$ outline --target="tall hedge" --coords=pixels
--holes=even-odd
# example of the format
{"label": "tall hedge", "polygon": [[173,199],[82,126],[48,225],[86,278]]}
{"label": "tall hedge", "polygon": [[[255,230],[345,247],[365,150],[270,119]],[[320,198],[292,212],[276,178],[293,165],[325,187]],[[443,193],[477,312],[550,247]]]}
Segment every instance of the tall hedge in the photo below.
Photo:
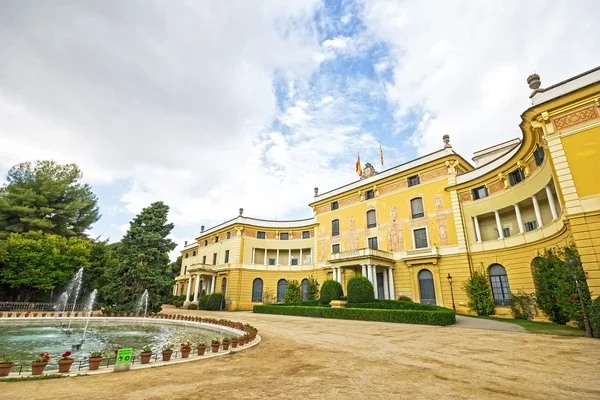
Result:
{"label": "tall hedge", "polygon": [[324,305],[329,304],[333,300],[339,300],[343,295],[343,290],[341,285],[339,282],[332,280],[328,280],[323,283],[320,292],[320,302]]}
{"label": "tall hedge", "polygon": [[347,288],[347,293],[348,303],[366,303],[375,301],[374,292],[373,287],[371,283],[367,278],[360,275],[355,275],[348,281]]}
{"label": "tall hedge", "polygon": [[225,303],[225,299],[222,293],[213,293],[204,297],[208,297],[207,298],[206,310],[218,311],[225,310],[226,305]]}
{"label": "tall hedge", "polygon": [[600,296],[594,300],[589,308],[589,320],[595,337],[600,338]]}
{"label": "tall hedge", "polygon": [[468,305],[470,309],[477,313],[478,316],[487,316],[495,313],[495,306],[489,281],[488,276],[484,271],[475,271],[471,277],[464,283],[464,289],[466,290],[469,300]]}

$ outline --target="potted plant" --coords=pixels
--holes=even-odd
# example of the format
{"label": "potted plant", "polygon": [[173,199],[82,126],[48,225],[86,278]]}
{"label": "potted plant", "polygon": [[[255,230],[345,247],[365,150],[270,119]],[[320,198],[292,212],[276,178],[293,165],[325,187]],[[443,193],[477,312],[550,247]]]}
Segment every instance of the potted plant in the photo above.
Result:
{"label": "potted plant", "polygon": [[150,362],[150,359],[152,355],[153,354],[150,346],[149,345],[145,345],[147,346],[144,346],[140,354],[141,362],[142,364],[146,364]]}
{"label": "potted plant", "polygon": [[169,361],[172,355],[173,351],[173,346],[172,344],[168,344],[164,346],[162,350],[162,360],[165,361]]}
{"label": "potted plant", "polygon": [[71,357],[71,351],[66,351],[65,354],[64,352],[58,362],[59,369],[59,373],[68,373],[74,361],[75,360]]}
{"label": "potted plant", "polygon": [[223,351],[229,350],[230,342],[231,344],[231,339],[227,337],[225,337],[222,341]]}
{"label": "potted plant", "polygon": [[8,376],[12,367],[14,366],[13,357],[5,354],[0,357],[0,377]]}
{"label": "potted plant", "polygon": [[206,346],[206,344],[204,343],[199,343],[197,346],[197,355],[201,356],[205,354]]}
{"label": "potted plant", "polygon": [[190,341],[186,341],[188,342],[181,344],[181,350],[182,358],[188,358],[192,349],[192,344]]}
{"label": "potted plant", "polygon": [[32,370],[32,375],[41,375],[49,361],[50,357],[47,353],[40,353],[36,358],[31,364]]}
{"label": "potted plant", "polygon": [[88,359],[89,369],[90,370],[97,370],[99,367],[104,357],[104,354],[103,349],[101,349],[97,351],[90,351],[90,354]]}
{"label": "potted plant", "polygon": [[238,338],[232,338],[231,341],[231,347],[233,348],[237,348],[238,344]]}
{"label": "potted plant", "polygon": [[211,351],[214,353],[218,352],[220,347],[220,341],[217,339],[213,339],[211,343]]}

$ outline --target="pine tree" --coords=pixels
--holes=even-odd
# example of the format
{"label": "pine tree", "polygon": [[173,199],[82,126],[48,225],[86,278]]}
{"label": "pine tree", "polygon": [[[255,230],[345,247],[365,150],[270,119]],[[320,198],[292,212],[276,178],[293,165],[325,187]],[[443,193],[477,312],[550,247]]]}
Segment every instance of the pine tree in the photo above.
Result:
{"label": "pine tree", "polygon": [[136,311],[137,302],[145,289],[149,291],[148,311],[159,311],[163,303],[170,294],[172,283],[172,272],[169,266],[169,254],[177,245],[167,237],[173,228],[173,224],[167,222],[169,207],[162,202],[155,202],[140,212],[130,224],[130,228],[120,243],[119,266],[106,298],[115,306],[125,311]]}

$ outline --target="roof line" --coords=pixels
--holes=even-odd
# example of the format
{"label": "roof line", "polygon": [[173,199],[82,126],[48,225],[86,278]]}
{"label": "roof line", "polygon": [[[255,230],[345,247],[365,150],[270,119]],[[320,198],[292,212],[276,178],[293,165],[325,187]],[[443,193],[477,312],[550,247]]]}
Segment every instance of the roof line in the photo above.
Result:
{"label": "roof line", "polygon": [[594,68],[574,76],[545,88],[540,88],[533,91],[529,97],[531,98],[535,96],[535,94],[540,93],[542,93],[567,83],[589,74],[598,70],[600,70],[600,66]]}
{"label": "roof line", "polygon": [[495,145],[490,146],[486,148],[475,151],[473,155],[474,155],[475,158],[475,154],[484,151],[506,144],[515,140],[521,141],[521,139],[517,137],[506,141],[504,142],[499,143]]}

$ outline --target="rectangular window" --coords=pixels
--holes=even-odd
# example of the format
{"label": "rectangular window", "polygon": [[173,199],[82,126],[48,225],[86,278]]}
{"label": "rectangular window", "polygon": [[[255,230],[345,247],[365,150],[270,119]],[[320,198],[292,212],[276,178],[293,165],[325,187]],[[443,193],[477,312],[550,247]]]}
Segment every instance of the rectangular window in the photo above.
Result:
{"label": "rectangular window", "polygon": [[508,177],[510,185],[513,186],[521,182],[525,179],[524,173],[522,169],[518,169],[508,174]]}
{"label": "rectangular window", "polygon": [[378,249],[378,244],[377,237],[371,237],[373,238],[368,238],[368,247],[372,249]]}
{"label": "rectangular window", "polygon": [[186,275],[187,273],[187,266],[184,266],[184,274],[182,275]]}
{"label": "rectangular window", "polygon": [[224,263],[229,263],[229,250],[226,250],[225,253]]}
{"label": "rectangular window", "polygon": [[216,265],[217,263],[217,253],[214,253],[213,256],[213,265]]}
{"label": "rectangular window", "polygon": [[269,258],[268,261],[268,265],[276,265],[276,259],[274,258]]}
{"label": "rectangular window", "polygon": [[292,258],[291,263],[291,265],[298,265],[298,259],[294,258]]}
{"label": "rectangular window", "polygon": [[413,176],[407,178],[407,183],[409,187],[414,186],[420,184],[420,178],[417,174]]}
{"label": "rectangular window", "polygon": [[227,239],[230,239],[231,237],[231,232],[227,232]]}
{"label": "rectangular window", "polygon": [[339,203],[336,201],[335,201],[331,203],[331,210],[337,210],[339,207]]}
{"label": "rectangular window", "polygon": [[310,237],[310,231],[303,231],[302,234],[302,238],[305,239],[309,239]]}
{"label": "rectangular window", "polygon": [[486,187],[484,186],[483,186],[473,189],[472,190],[472,194],[473,200],[476,200],[484,198],[488,196],[488,192]]}
{"label": "rectangular window", "polygon": [[537,221],[528,221],[530,222],[525,222],[524,227],[526,232],[532,231],[536,229],[537,229],[538,226]]}
{"label": "rectangular window", "polygon": [[266,236],[265,232],[259,231],[257,233],[257,239],[265,239],[266,237]]}
{"label": "rectangular window", "polygon": [[412,219],[424,217],[424,211],[423,202],[421,197],[419,197],[410,200],[411,212]]}
{"label": "rectangular window", "polygon": [[505,238],[510,237],[510,228],[506,227],[507,228],[503,228],[503,237]]}
{"label": "rectangular window", "polygon": [[202,264],[206,264],[206,257],[208,256],[204,255],[202,260]]}
{"label": "rectangular window", "polygon": [[428,244],[427,236],[427,232],[425,228],[420,228],[413,231],[415,243],[415,247],[416,249],[429,247]]}
{"label": "rectangular window", "polygon": [[365,200],[373,199],[375,197],[374,192],[373,190],[369,190],[365,192]]}
{"label": "rectangular window", "polygon": [[536,149],[533,154],[535,161],[536,165],[539,166],[542,164],[545,155],[543,147],[541,147],[538,145],[536,145]]}
{"label": "rectangular window", "polygon": [[339,244],[335,244],[333,245],[332,246],[332,254],[336,254],[340,252],[340,246]]}
{"label": "rectangular window", "polygon": [[279,239],[282,240],[289,240],[289,233],[280,233],[279,235]]}
{"label": "rectangular window", "polygon": [[338,221],[337,219],[332,221],[332,236],[338,236],[339,234],[339,219]]}
{"label": "rectangular window", "polygon": [[371,210],[367,212],[367,227],[369,228],[377,227],[376,214],[375,210]]}

